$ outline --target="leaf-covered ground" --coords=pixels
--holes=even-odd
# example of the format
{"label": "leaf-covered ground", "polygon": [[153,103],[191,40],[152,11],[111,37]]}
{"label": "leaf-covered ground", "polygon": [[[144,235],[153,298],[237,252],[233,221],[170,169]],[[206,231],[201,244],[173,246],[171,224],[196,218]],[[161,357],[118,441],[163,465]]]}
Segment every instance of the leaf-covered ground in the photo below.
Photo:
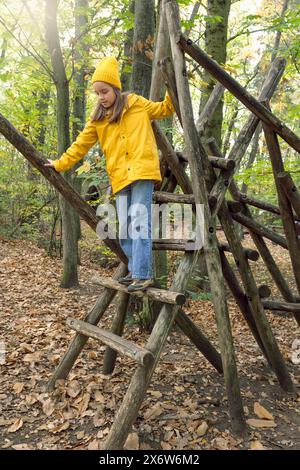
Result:
{"label": "leaf-covered ground", "polygon": [[[28,241],[0,241],[0,364],[1,378],[0,401],[0,449],[98,449],[108,433],[134,369],[134,363],[126,358],[118,358],[115,371],[112,376],[102,375],[101,370],[105,347],[90,339],[65,382],[61,380],[52,394],[45,393],[46,384],[74,335],[64,323],[68,315],[80,319],[91,309],[101,290],[90,282],[93,275],[111,276],[115,269],[100,267],[98,251],[99,242],[86,227],[81,245],[80,288],[67,290],[59,287],[61,272],[61,260],[47,257],[45,250]],[[249,432],[246,438],[238,438],[231,433],[228,419],[227,402],[223,379],[176,327],[170,336],[133,429],[126,444],[128,449],[300,449],[300,394],[290,396],[283,392],[252,337],[234,301],[228,298],[243,401]],[[300,339],[300,332],[294,319],[288,316],[276,315],[267,314],[290,372],[299,392],[300,375],[299,366],[292,361],[292,344],[295,339]],[[218,349],[218,341],[211,301],[189,300],[185,310]],[[293,282],[286,250],[269,243],[272,252],[292,287]],[[259,284],[266,283],[272,288],[272,298],[279,298],[278,292],[260,260],[251,264]],[[131,321],[125,329],[125,337],[136,343],[144,344],[148,335]],[[100,325],[108,328],[115,308],[112,303]],[[247,236],[243,245],[253,246]]]}

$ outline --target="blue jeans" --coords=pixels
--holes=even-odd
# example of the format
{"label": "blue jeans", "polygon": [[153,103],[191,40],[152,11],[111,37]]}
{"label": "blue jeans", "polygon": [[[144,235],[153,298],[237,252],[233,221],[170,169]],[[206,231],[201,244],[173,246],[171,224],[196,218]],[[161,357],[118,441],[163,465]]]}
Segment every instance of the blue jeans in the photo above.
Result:
{"label": "blue jeans", "polygon": [[128,269],[132,274],[132,278],[139,279],[147,279],[152,278],[152,202],[153,188],[154,184],[152,180],[137,180],[116,193],[116,202],[119,224],[119,239],[121,247],[128,259]]}

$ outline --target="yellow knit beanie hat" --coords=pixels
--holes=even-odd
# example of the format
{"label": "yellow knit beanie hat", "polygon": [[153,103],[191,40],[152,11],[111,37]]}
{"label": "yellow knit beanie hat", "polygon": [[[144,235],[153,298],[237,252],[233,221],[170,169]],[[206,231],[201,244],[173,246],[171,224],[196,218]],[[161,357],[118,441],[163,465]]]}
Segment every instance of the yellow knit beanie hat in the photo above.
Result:
{"label": "yellow knit beanie hat", "polygon": [[120,89],[122,88],[120,78],[119,79],[118,63],[115,57],[106,57],[98,64],[94,73],[92,77],[92,83],[98,81],[102,81],[110,84],[115,86]]}

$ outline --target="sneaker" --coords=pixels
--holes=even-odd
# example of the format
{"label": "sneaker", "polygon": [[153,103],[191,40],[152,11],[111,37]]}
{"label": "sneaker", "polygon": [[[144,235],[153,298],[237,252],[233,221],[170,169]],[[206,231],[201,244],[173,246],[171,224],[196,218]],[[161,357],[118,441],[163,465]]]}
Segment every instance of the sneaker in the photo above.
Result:
{"label": "sneaker", "polygon": [[128,286],[128,292],[130,292],[144,290],[148,287],[152,286],[154,285],[154,281],[151,279],[134,279],[132,283]]}
{"label": "sneaker", "polygon": [[124,277],[119,278],[118,281],[120,283],[126,285],[130,285],[133,281],[133,279],[131,273],[128,274]]}

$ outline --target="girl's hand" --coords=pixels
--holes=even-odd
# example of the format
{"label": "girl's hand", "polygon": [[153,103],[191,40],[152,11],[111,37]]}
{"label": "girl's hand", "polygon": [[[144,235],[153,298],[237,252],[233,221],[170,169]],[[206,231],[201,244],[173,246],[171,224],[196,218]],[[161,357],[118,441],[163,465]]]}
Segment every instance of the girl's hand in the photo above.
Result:
{"label": "girl's hand", "polygon": [[47,159],[49,163],[45,163],[44,166],[47,167],[55,168],[52,160],[51,159]]}

